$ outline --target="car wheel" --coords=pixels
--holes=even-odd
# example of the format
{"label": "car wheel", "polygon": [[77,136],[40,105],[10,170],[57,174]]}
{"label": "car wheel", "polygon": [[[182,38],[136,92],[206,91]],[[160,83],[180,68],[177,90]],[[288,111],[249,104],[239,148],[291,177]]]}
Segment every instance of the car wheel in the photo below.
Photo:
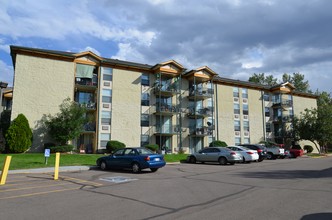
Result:
{"label": "car wheel", "polygon": [[269,152],[268,154],[267,152],[267,159],[269,159],[269,160],[273,159],[273,154]]}
{"label": "car wheel", "polygon": [[193,156],[192,155],[189,159],[189,162],[192,163],[196,163],[196,158]]}
{"label": "car wheel", "polygon": [[220,157],[218,160],[219,164],[224,165],[226,165],[228,161],[227,160],[225,157]]}
{"label": "car wheel", "polygon": [[141,169],[138,163],[133,163],[132,165],[132,169],[133,173],[138,173],[142,170]]}
{"label": "car wheel", "polygon": [[100,165],[101,170],[107,170],[107,165],[105,161],[102,161]]}
{"label": "car wheel", "polygon": [[149,169],[153,172],[155,172],[159,169],[157,168],[151,168]]}

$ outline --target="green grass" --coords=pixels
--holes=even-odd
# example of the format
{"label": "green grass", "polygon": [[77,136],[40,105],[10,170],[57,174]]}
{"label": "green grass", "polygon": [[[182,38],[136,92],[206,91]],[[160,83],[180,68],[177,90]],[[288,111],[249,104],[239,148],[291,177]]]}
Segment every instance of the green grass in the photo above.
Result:
{"label": "green grass", "polygon": [[[27,153],[23,154],[0,154],[0,171],[2,169],[6,156],[12,156],[10,165],[9,170],[26,169],[39,168],[50,167],[54,167],[55,161],[55,154],[53,154],[48,158],[47,165],[45,163],[45,158],[43,153]],[[101,154],[60,154],[60,166],[92,166],[96,165],[96,159],[104,155]],[[182,160],[185,160],[187,155],[183,154],[166,154],[165,157],[166,162],[178,162]]]}

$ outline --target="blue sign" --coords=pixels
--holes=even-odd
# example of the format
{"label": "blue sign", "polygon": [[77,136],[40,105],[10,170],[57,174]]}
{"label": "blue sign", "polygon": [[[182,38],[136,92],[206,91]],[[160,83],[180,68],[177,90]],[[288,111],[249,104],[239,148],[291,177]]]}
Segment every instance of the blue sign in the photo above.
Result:
{"label": "blue sign", "polygon": [[45,149],[44,156],[46,157],[50,157],[50,149]]}

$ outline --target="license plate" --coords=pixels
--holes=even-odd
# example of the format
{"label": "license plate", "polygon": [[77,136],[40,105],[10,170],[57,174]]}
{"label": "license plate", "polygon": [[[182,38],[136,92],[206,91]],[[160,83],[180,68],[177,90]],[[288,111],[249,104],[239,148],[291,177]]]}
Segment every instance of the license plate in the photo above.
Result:
{"label": "license plate", "polygon": [[160,161],[160,158],[155,158],[155,161]]}

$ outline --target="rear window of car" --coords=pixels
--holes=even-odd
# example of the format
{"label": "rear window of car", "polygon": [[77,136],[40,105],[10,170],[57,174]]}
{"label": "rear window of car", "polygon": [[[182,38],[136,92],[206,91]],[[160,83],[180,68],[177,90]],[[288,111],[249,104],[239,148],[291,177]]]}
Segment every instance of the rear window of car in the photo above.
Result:
{"label": "rear window of car", "polygon": [[138,153],[141,154],[152,154],[154,153],[150,150],[145,148],[141,148],[137,149]]}

